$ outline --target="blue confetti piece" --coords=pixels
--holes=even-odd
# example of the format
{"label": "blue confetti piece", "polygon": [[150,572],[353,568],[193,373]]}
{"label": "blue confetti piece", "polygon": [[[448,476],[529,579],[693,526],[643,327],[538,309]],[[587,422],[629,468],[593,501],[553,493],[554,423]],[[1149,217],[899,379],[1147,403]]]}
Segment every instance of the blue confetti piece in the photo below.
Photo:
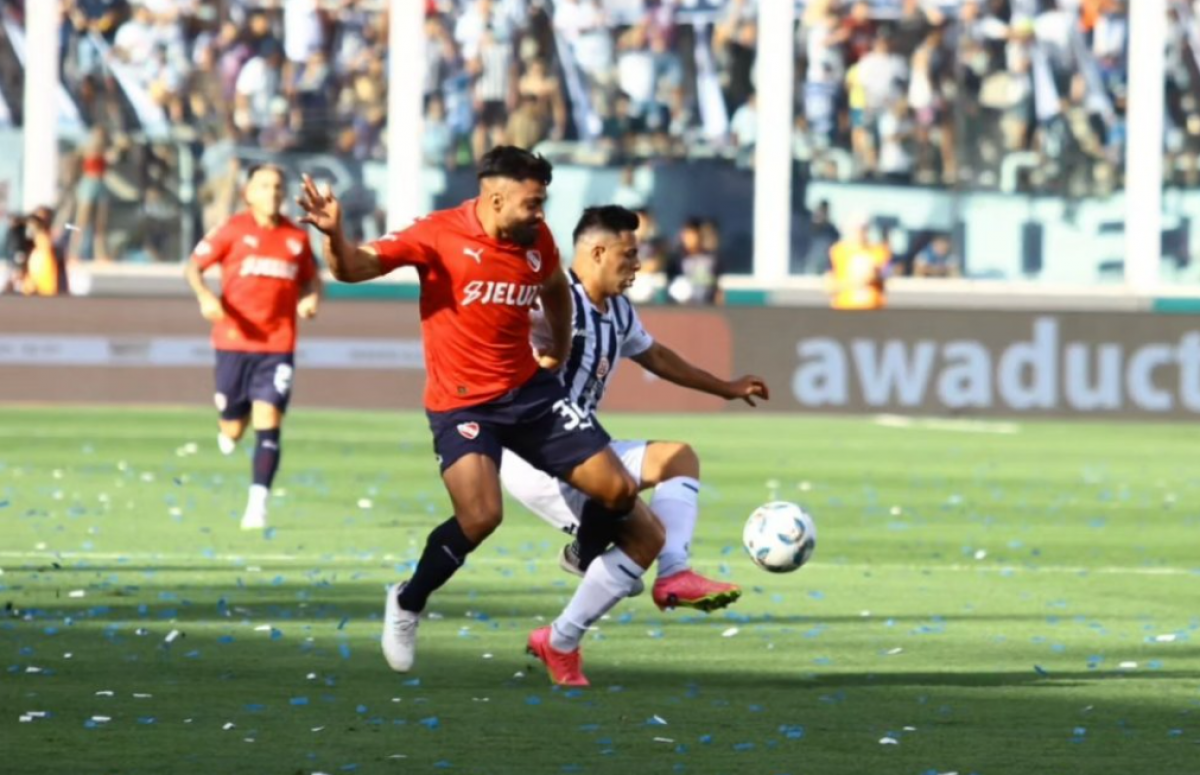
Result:
{"label": "blue confetti piece", "polygon": [[368,712],[368,706],[364,705],[365,704],[361,704],[356,707],[356,713],[363,714]]}
{"label": "blue confetti piece", "polygon": [[9,507],[11,501],[7,500],[2,500],[4,501],[0,501],[0,508],[5,508]]}
{"label": "blue confetti piece", "polygon": [[440,726],[440,722],[437,716],[432,716],[420,720],[419,723],[427,728],[431,730],[437,730]]}
{"label": "blue confetti piece", "polygon": [[349,645],[345,643],[339,644],[339,652],[343,659],[350,659],[351,651]]}
{"label": "blue confetti piece", "polygon": [[782,734],[788,739],[803,739],[805,732],[803,725],[781,725],[778,730]]}
{"label": "blue confetti piece", "polygon": [[445,769],[452,768],[453,765],[447,760],[440,760],[434,764],[434,768]]}
{"label": "blue confetti piece", "polygon": [[531,695],[524,700],[527,705],[540,705],[542,702],[541,698],[535,695]]}
{"label": "blue confetti piece", "polygon": [[148,725],[156,723],[156,717],[147,716],[145,717],[137,717],[137,724]]}
{"label": "blue confetti piece", "polygon": [[702,744],[711,744],[713,741],[713,736],[710,734],[706,734],[699,737],[698,742]]}
{"label": "blue confetti piece", "polygon": [[268,527],[264,532],[264,540],[272,540],[275,536],[277,531],[275,527]]}
{"label": "blue confetti piece", "polygon": [[270,631],[270,640],[278,640],[283,637],[283,633],[279,629],[272,627]]}
{"label": "blue confetti piece", "polygon": [[228,644],[234,642],[234,637],[230,635],[224,635],[217,638],[217,642],[223,644]]}
{"label": "blue confetti piece", "polygon": [[294,697],[289,700],[290,705],[295,706],[304,706],[309,704],[309,699],[306,697]]}
{"label": "blue confetti piece", "polygon": [[420,678],[415,678],[403,682],[403,686],[420,686]]}
{"label": "blue confetti piece", "polygon": [[359,765],[356,763],[350,763],[341,766],[340,769],[342,771],[353,771],[358,769]]}
{"label": "blue confetti piece", "polygon": [[1162,661],[1156,659],[1148,662],[1147,665],[1148,668],[1154,670],[1158,670],[1162,669],[1163,665]]}
{"label": "blue confetti piece", "polygon": [[201,654],[200,650],[193,650],[184,654],[184,658],[190,658],[192,659],[199,658]]}
{"label": "blue confetti piece", "polygon": [[1034,669],[1037,674],[1044,677],[1047,677],[1051,674],[1039,665],[1034,665]]}
{"label": "blue confetti piece", "polygon": [[733,745],[733,750],[739,752],[743,752],[750,751],[754,749],[754,744],[748,742],[746,743],[741,743]]}
{"label": "blue confetti piece", "polygon": [[244,706],[244,709],[248,712],[252,713],[261,712],[265,710],[266,706],[262,704],[252,703]]}
{"label": "blue confetti piece", "polygon": [[1073,730],[1073,734],[1076,736],[1085,736],[1088,730],[1084,727],[1075,727]]}
{"label": "blue confetti piece", "polygon": [[343,617],[337,626],[337,630],[343,630],[347,623],[348,623],[349,619],[348,617]]}
{"label": "blue confetti piece", "polygon": [[590,723],[588,724],[583,724],[579,726],[579,730],[583,732],[597,732],[600,728],[600,724]]}

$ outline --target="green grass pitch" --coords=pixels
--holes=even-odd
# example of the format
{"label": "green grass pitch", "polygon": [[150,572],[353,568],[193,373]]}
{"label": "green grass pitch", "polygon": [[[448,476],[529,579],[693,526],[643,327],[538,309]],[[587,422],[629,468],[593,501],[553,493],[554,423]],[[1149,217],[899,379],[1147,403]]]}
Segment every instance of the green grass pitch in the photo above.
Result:
{"label": "green grass pitch", "polygon": [[[413,674],[388,672],[377,647],[384,586],[405,576],[430,527],[449,513],[421,415],[295,411],[284,431],[284,456],[266,534],[237,530],[249,472],[245,449],[226,459],[215,450],[214,417],[207,411],[8,407],[0,410],[0,647],[0,773],[508,773],[1017,774],[1200,773],[1200,463],[1194,426],[1030,423],[1013,426],[880,425],[869,420],[749,415],[608,418],[614,436],[686,439],[701,453],[706,486],[694,552],[698,570],[743,584],[747,595],[726,613],[658,612],[645,595],[619,606],[584,643],[591,690],[558,691],[522,651],[527,632],[556,615],[576,585],[553,562],[562,537],[511,503],[503,526],[431,602]],[[820,540],[813,563],[794,574],[775,576],[754,569],[740,547],[741,524],[754,506],[774,496],[804,502],[819,523]]]}

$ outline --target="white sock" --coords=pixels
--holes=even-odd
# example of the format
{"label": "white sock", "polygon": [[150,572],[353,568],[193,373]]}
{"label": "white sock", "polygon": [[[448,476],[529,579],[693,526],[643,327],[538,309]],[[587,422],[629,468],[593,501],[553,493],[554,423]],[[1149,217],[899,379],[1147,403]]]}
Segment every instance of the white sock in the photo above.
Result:
{"label": "white sock", "polygon": [[217,439],[218,447],[222,454],[227,456],[232,454],[236,449],[237,445],[237,441],[224,434],[223,432],[219,432]]}
{"label": "white sock", "polygon": [[248,511],[252,510],[265,511],[266,509],[269,496],[269,489],[262,485],[254,484],[249,487],[249,492],[247,506]]}
{"label": "white sock", "polygon": [[558,652],[569,652],[577,649],[586,630],[632,591],[634,584],[646,571],[627,556],[620,548],[612,547],[592,562],[571,601],[551,626],[550,644]]}
{"label": "white sock", "polygon": [[656,486],[650,505],[651,510],[659,519],[665,528],[665,540],[663,549],[658,558],[658,578],[666,578],[688,569],[690,556],[690,545],[696,525],[698,509],[699,481],[690,477],[675,477]]}

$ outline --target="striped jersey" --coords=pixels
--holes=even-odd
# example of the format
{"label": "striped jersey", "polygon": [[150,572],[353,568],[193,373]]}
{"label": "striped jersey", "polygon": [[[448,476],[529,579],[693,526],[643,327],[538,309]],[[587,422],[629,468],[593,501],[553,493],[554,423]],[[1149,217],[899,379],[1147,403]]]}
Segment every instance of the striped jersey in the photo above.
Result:
{"label": "striped jersey", "polygon": [[[559,375],[566,386],[573,402],[588,414],[595,413],[621,358],[632,358],[648,350],[655,341],[644,328],[630,300],[624,294],[608,299],[607,310],[602,312],[592,303],[575,274],[570,272],[573,309],[572,338],[570,353]],[[539,349],[547,349],[552,341],[552,334],[541,310],[534,312],[532,340]]]}

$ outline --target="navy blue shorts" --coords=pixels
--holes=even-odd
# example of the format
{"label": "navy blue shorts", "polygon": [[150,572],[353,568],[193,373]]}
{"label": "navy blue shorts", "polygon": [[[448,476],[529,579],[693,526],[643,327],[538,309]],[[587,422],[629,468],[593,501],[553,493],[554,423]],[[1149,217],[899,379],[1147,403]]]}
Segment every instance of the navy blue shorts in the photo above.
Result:
{"label": "navy blue shorts", "polygon": [[222,419],[235,420],[247,417],[250,413],[252,401],[260,401],[271,404],[282,412],[286,412],[291,393],[294,371],[294,357],[292,353],[258,353],[217,350],[216,355],[215,384],[216,390],[214,401]]}
{"label": "navy blue shorts", "polygon": [[502,449],[507,448],[537,468],[561,479],[579,465],[608,446],[611,438],[594,417],[578,408],[571,400],[566,389],[552,373],[540,369],[528,382],[502,397],[480,405],[442,412],[426,411],[434,439],[434,449],[443,473],[463,456],[474,453],[487,455],[500,467]]}

